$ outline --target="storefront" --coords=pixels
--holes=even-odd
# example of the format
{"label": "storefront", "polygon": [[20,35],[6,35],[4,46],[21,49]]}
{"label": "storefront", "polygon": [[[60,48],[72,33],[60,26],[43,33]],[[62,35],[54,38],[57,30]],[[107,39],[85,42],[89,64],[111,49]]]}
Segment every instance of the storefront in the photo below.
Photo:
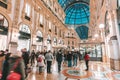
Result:
{"label": "storefront", "polygon": [[21,26],[20,24],[19,32],[18,41],[18,45],[17,50],[21,50],[21,49],[25,48],[29,51],[30,51],[30,47],[31,35],[30,31],[29,26],[28,26],[24,24],[22,24]]}
{"label": "storefront", "polygon": [[90,60],[95,61],[102,61],[102,45],[100,44],[95,44],[91,46],[86,45],[88,46],[85,45],[81,47],[80,48],[80,52],[82,55],[83,58],[85,52],[88,52],[90,56]]}
{"label": "storefront", "polygon": [[9,25],[8,27],[8,22],[6,18],[2,15],[0,13],[0,50],[5,50],[7,48],[7,44],[8,38],[7,40],[8,36],[8,29]]}

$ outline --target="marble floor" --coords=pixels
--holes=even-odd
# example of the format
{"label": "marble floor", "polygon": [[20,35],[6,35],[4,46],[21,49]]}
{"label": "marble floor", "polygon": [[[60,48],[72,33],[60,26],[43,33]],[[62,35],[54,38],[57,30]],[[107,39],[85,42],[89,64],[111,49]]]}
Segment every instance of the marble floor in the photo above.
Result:
{"label": "marble floor", "polygon": [[[100,62],[96,62],[90,61],[89,64],[89,71],[85,71],[85,67],[86,69],[84,61],[81,61],[78,65],[77,67],[73,67],[69,68],[64,64],[62,66],[62,71],[58,73],[57,68],[57,63],[55,62],[53,63],[52,68],[52,73],[50,74],[46,73],[46,68],[44,72],[44,73],[39,74],[38,71],[38,66],[37,68],[35,64],[32,69],[33,69],[31,73],[29,75],[27,79],[27,80],[120,80],[120,71],[114,71],[110,70],[109,64],[107,64]],[[66,76],[67,75],[64,75],[63,71],[64,71],[67,70],[67,74],[70,75],[68,74],[72,75],[70,76],[81,77],[78,79],[75,78],[73,79],[71,77],[67,79]],[[75,69],[76,71],[80,72],[76,74],[72,73],[72,71],[73,73]],[[69,77],[68,75],[67,77]]]}

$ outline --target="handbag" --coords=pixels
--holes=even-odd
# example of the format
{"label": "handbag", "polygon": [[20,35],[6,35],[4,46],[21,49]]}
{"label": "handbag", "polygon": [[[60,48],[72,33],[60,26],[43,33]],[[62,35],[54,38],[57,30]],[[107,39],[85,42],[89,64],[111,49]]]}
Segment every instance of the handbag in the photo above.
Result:
{"label": "handbag", "polygon": [[21,59],[21,58],[17,60],[14,65],[12,69],[11,70],[10,74],[7,76],[7,80],[21,80],[21,75],[19,73],[15,72],[14,71],[18,65],[18,64]]}

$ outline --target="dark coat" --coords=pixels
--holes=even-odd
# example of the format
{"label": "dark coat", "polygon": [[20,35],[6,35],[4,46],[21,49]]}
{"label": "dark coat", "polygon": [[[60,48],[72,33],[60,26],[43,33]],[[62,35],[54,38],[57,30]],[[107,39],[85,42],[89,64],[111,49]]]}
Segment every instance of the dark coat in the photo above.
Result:
{"label": "dark coat", "polygon": [[68,53],[67,58],[67,60],[72,60],[73,55],[71,54],[73,53]]}
{"label": "dark coat", "polygon": [[63,58],[63,56],[62,52],[58,52],[56,56],[56,60],[59,62],[62,62]]}
{"label": "dark coat", "polygon": [[24,61],[24,62],[26,66],[29,62],[29,56],[28,52],[23,52],[22,55],[22,57]]}
{"label": "dark coat", "polygon": [[5,60],[3,64],[2,76],[1,80],[6,80],[6,78],[8,75],[9,67],[8,69],[9,65],[9,61],[8,63],[9,59],[9,58],[11,54],[11,53],[9,53],[5,55]]}

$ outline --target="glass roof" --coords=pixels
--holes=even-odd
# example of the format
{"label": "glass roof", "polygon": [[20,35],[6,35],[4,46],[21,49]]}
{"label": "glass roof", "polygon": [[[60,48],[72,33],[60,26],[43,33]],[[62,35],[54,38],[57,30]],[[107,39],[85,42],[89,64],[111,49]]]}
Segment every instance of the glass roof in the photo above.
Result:
{"label": "glass roof", "polygon": [[81,2],[82,3],[84,3],[89,4],[90,0],[58,0],[59,3],[64,10],[70,6],[70,5]]}
{"label": "glass roof", "polygon": [[89,22],[89,15],[90,17],[89,4],[90,0],[58,0],[59,3],[65,12],[66,16],[65,17],[65,24],[71,25],[79,26],[77,27],[75,30],[80,38],[81,39],[87,39],[88,37],[88,27],[86,26],[80,26],[77,25],[81,25],[82,23],[82,25],[90,23]]}
{"label": "glass roof", "polygon": [[84,40],[82,39],[88,39],[88,27],[86,26],[81,26],[79,27],[78,27],[75,29],[77,33],[80,38],[80,39]]}
{"label": "glass roof", "polygon": [[81,24],[85,24],[89,23],[89,17],[90,15],[89,10],[89,6],[85,4],[81,3],[77,3],[72,5],[67,9],[66,8],[65,14],[66,12],[65,22],[66,24],[70,24],[74,25],[78,24],[76,25]]}

